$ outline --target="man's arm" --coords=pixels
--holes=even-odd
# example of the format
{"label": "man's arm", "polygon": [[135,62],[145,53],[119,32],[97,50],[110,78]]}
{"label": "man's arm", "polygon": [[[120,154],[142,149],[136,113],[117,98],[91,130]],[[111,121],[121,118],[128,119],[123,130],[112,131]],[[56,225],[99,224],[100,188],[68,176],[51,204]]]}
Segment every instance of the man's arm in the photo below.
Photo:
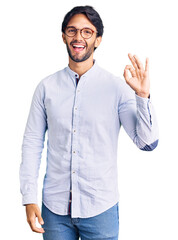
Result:
{"label": "man's arm", "polygon": [[128,91],[124,90],[126,91],[125,95],[127,99],[127,100],[120,104],[118,111],[120,121],[128,135],[133,141],[139,149],[147,151],[151,151],[155,149],[157,147],[159,135],[159,131],[155,112],[154,108],[151,102],[151,98],[144,98],[140,97],[132,91],[126,86]]}
{"label": "man's arm", "polygon": [[[124,71],[124,76],[127,84],[123,84],[123,91],[121,99],[121,103],[119,105],[118,110],[119,116],[121,123],[128,134],[137,146],[140,150],[150,151],[157,147],[158,141],[158,126],[155,113],[150,97],[150,89],[149,68],[149,64],[148,57],[146,60],[145,71],[142,64],[136,55],[133,58],[131,54],[128,54],[129,57],[134,67],[134,69],[131,65],[127,65]],[[128,70],[130,70],[132,76],[130,79],[128,74]]]}
{"label": "man's arm", "polygon": [[42,228],[37,228],[35,225],[36,215],[38,218],[39,223],[42,223],[41,213],[37,204],[38,203],[37,198],[37,190],[38,192],[37,183],[38,177],[41,160],[41,156],[44,145],[45,138],[45,134],[47,129],[47,118],[45,109],[44,104],[44,88],[41,81],[37,86],[34,93],[31,104],[29,115],[27,121],[25,130],[23,138],[22,149],[22,161],[21,161],[19,174],[20,180],[20,190],[22,194],[22,203],[24,206],[26,205],[27,220],[29,224],[33,231],[38,232],[43,232]]}

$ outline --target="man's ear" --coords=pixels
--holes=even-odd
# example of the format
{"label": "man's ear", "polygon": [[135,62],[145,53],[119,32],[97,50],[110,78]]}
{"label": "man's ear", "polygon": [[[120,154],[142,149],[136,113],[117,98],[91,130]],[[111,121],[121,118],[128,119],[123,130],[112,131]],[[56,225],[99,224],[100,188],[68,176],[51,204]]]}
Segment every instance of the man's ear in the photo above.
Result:
{"label": "man's ear", "polygon": [[66,44],[66,40],[65,35],[66,34],[62,33],[62,38],[64,43]]}
{"label": "man's ear", "polygon": [[100,35],[98,38],[97,36],[95,43],[95,47],[98,47],[100,44],[102,40],[102,37]]}

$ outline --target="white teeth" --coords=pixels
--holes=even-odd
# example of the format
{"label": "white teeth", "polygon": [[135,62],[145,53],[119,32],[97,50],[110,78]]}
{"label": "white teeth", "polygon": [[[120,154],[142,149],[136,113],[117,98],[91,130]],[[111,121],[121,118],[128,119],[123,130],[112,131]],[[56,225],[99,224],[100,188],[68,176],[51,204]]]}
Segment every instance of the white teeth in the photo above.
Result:
{"label": "white teeth", "polygon": [[78,45],[73,45],[73,47],[84,48],[86,46]]}

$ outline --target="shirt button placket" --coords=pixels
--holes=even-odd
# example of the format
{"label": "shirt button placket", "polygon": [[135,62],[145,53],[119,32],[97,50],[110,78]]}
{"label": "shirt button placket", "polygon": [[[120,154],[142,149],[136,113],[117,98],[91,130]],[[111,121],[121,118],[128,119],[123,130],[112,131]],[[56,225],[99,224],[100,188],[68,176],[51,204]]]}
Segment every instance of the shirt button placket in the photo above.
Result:
{"label": "shirt button placket", "polygon": [[72,171],[71,173],[72,191],[71,211],[75,216],[77,213],[79,208],[77,204],[79,204],[79,198],[78,200],[79,195],[78,186],[78,178],[77,174],[78,170],[78,166],[79,164],[77,154],[78,156],[78,141],[77,137],[78,137],[77,133],[78,133],[79,114],[80,94],[79,95],[80,91],[79,87],[80,85],[81,87],[81,82],[79,86],[78,84],[78,75],[75,75],[76,83],[76,88],[74,102],[73,120],[73,124],[72,129],[73,129],[72,134],[72,158],[71,167]]}

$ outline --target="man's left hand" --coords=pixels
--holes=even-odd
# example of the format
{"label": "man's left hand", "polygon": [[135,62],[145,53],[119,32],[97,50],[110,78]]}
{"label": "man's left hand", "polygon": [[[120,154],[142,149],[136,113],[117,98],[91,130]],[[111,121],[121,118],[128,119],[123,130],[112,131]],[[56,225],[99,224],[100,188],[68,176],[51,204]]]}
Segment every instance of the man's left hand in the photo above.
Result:
{"label": "man's left hand", "polygon": [[[136,55],[132,56],[129,52],[128,56],[134,66],[128,65],[125,66],[123,77],[124,75],[127,84],[134,90],[137,95],[141,97],[148,98],[149,96],[150,87],[149,72],[149,60],[150,59],[146,58],[145,69],[144,71],[143,65],[140,61],[138,57]],[[132,77],[130,78],[128,74],[128,69],[131,73]]]}

